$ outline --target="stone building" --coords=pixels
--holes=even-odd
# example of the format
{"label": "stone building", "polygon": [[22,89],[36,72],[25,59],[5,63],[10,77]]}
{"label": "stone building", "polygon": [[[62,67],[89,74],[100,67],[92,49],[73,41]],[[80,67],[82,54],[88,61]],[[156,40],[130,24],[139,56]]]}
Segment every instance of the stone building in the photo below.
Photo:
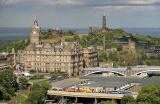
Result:
{"label": "stone building", "polygon": [[134,52],[136,51],[136,49],[140,51],[141,52],[142,52],[148,57],[156,57],[160,56],[160,45],[151,44],[151,43],[143,41],[137,41],[136,38],[132,37],[134,36],[128,36],[130,37],[122,36],[124,37],[117,38],[115,43],[118,43],[122,45],[122,49],[123,51]]}
{"label": "stone building", "polygon": [[98,54],[96,50],[94,49],[96,48],[90,47],[83,49],[83,58],[84,62],[83,60],[84,64],[83,65],[85,66],[82,66],[86,68],[89,67],[97,67],[98,65]]}
{"label": "stone building", "polygon": [[136,47],[135,38],[134,37],[130,37],[122,36],[124,37],[117,38],[116,42],[114,43],[118,43],[121,44],[123,52],[124,51],[131,52],[135,52],[136,51]]}
{"label": "stone building", "polygon": [[[37,20],[34,21],[34,25],[31,30],[30,37],[30,44],[25,48],[27,49],[18,51],[17,58],[17,62],[22,64],[23,62],[25,71],[33,70],[42,71],[59,71],[69,73],[67,74],[71,77],[72,76],[82,75],[83,71],[83,66],[86,66],[85,63],[84,63],[85,61],[87,65],[89,62],[90,65],[86,67],[90,67],[98,64],[94,63],[93,64],[94,58],[97,62],[97,55],[95,51],[86,53],[84,55],[83,52],[84,52],[82,47],[79,43],[75,42],[65,42],[64,38],[63,40],[62,38],[61,43],[60,45],[56,45],[53,43],[42,43],[40,40],[40,28],[38,25],[38,24]],[[82,55],[87,56],[85,59]],[[95,54],[96,56],[92,56],[92,54]],[[86,55],[89,54],[89,56]]]}
{"label": "stone building", "polygon": [[144,50],[144,54],[145,53],[147,57],[156,57],[160,56],[160,46],[158,45],[150,45],[149,47]]}
{"label": "stone building", "polygon": [[7,65],[11,68],[15,67],[16,65],[16,55],[13,47],[12,52],[13,53],[0,53],[0,65]]}
{"label": "stone building", "polygon": [[55,29],[51,31],[52,34],[52,38],[58,37],[59,36],[63,36],[64,34],[65,33],[61,30]]}
{"label": "stone building", "polygon": [[128,44],[124,44],[122,45],[122,49],[123,51],[134,52],[136,51],[135,46],[135,42],[130,39],[128,39]]}
{"label": "stone building", "polygon": [[99,65],[99,67],[104,68],[112,68],[113,66],[113,62],[100,62]]}

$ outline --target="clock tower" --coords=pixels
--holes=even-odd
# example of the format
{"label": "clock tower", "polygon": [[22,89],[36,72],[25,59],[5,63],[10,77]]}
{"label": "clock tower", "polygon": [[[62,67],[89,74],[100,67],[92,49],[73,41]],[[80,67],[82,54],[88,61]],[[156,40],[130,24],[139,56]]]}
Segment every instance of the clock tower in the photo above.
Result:
{"label": "clock tower", "polygon": [[40,27],[38,26],[38,22],[35,18],[34,25],[31,29],[30,36],[30,43],[34,45],[39,45],[40,43]]}

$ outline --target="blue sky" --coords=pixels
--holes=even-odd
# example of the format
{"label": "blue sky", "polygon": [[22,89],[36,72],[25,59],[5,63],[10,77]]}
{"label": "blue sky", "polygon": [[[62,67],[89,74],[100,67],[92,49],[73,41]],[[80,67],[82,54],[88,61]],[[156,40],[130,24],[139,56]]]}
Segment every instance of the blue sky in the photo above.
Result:
{"label": "blue sky", "polygon": [[39,23],[41,27],[45,27],[56,28],[56,27],[63,28],[61,27],[70,28],[86,28],[91,25],[94,26],[101,26],[102,18],[103,14],[105,13],[107,17],[107,26],[111,28],[132,27],[156,27],[160,28],[160,0],[0,0],[0,27],[29,27],[33,25],[33,21],[36,16],[38,17]]}

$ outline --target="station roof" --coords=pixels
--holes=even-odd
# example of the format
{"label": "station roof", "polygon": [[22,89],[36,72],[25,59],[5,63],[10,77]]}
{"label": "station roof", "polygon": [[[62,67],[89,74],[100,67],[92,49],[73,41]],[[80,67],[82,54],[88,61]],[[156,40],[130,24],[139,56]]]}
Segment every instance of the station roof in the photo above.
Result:
{"label": "station roof", "polygon": [[91,68],[93,67],[89,68],[85,68],[84,71],[91,71],[104,70],[126,70],[128,68],[126,67],[122,67],[114,68],[110,67],[112,68],[107,68],[95,67]]}
{"label": "station roof", "polygon": [[128,82],[124,80],[125,81],[121,80],[122,81],[118,80],[117,81],[117,77],[106,77],[99,75],[91,75],[83,77],[84,79],[88,79],[88,82],[91,84],[88,84],[88,86],[93,87],[102,87],[111,88],[118,87],[128,84]]}
{"label": "station roof", "polygon": [[137,77],[126,77],[122,76],[118,77],[117,76],[107,77],[100,75],[91,75],[83,77],[83,78],[89,79],[87,80],[93,83],[88,86],[98,86],[96,87],[100,86],[113,87],[118,87],[122,85],[124,85],[128,83],[137,83],[141,85],[152,84],[160,84],[160,78],[159,76],[155,77],[151,77],[143,78],[144,79]]}
{"label": "station roof", "polygon": [[78,84],[87,80],[87,79],[71,78],[70,79],[66,79],[61,81],[55,82],[52,83],[52,88],[54,88],[65,89],[76,85],[77,84]]}

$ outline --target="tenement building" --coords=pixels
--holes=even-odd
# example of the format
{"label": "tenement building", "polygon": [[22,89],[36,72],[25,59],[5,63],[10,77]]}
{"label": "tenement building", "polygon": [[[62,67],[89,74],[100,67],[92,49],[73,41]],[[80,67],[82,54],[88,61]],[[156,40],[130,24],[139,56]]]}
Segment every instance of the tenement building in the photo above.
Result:
{"label": "tenement building", "polygon": [[[56,71],[67,72],[70,77],[73,76],[81,75],[83,72],[83,67],[85,63],[86,60],[88,60],[93,59],[94,62],[94,58],[97,62],[97,56],[93,58],[92,54],[91,57],[87,57],[88,59],[84,59],[83,54],[84,56],[83,52],[84,52],[82,47],[79,43],[75,42],[65,42],[65,39],[61,39],[61,44],[57,45],[56,45],[53,43],[42,43],[40,40],[40,32],[41,30],[38,24],[37,20],[34,21],[34,25],[31,29],[30,38],[30,44],[25,48],[27,49],[18,51],[17,58],[17,62],[20,63],[24,63],[24,67],[25,71],[33,70],[42,71]],[[92,53],[90,52],[86,53],[88,54]],[[89,66],[92,67],[92,65]],[[86,56],[86,54],[84,55]],[[95,65],[94,63],[93,65]]]}
{"label": "tenement building", "polygon": [[83,63],[84,67],[83,65],[84,68],[93,67],[97,67],[98,65],[98,59],[97,61],[98,54],[94,47],[87,47],[89,48],[84,48],[83,51]]}

